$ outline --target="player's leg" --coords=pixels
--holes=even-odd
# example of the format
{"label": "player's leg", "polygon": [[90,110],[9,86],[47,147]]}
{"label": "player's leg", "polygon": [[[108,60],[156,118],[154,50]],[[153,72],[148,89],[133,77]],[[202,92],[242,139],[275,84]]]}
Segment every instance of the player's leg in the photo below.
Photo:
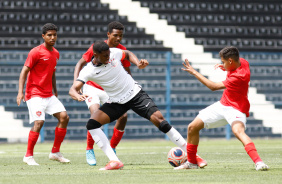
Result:
{"label": "player's leg", "polygon": [[[108,98],[109,98],[105,91],[102,90],[87,84],[86,83],[83,87],[83,93],[88,95],[88,96],[85,101],[85,102],[87,105],[90,112],[91,116],[99,109],[100,105],[101,104],[105,103]],[[91,166],[95,166],[96,164],[96,160],[94,150],[94,141],[89,131],[87,131],[87,140],[86,155],[86,159],[87,163]]]}
{"label": "player's leg", "polygon": [[46,108],[46,113],[48,113],[54,116],[58,121],[58,123],[55,129],[55,134],[54,143],[51,151],[49,155],[49,159],[52,160],[58,161],[62,163],[68,163],[71,161],[67,159],[63,157],[63,156],[60,152],[61,143],[62,143],[65,137],[67,130],[67,126],[69,121],[69,117],[63,105],[58,99],[56,96],[53,96],[49,98],[49,102]]}
{"label": "player's leg", "polygon": [[121,163],[111,147],[109,143],[109,141],[105,134],[101,129],[100,127],[105,124],[109,123],[115,120],[123,114],[128,110],[127,108],[123,108],[124,106],[120,104],[111,103],[111,104],[106,103],[97,110],[92,116],[91,114],[91,119],[88,121],[86,126],[92,137],[96,143],[99,148],[104,152],[109,159],[110,161],[106,166],[105,168],[101,168],[101,170],[106,170],[119,169],[123,168],[123,164]]}
{"label": "player's leg", "polygon": [[245,132],[245,125],[243,122],[239,121],[234,121],[232,124],[232,130],[234,134],[242,143],[247,153],[256,165],[256,170],[260,171],[258,170],[264,171],[269,169],[269,167],[263,162],[258,154],[254,144],[250,138]]}
{"label": "player's leg", "polygon": [[127,113],[124,114],[118,119],[116,123],[113,131],[113,135],[110,142],[112,149],[113,147],[114,152],[116,152],[115,149],[116,147],[119,143],[122,138],[127,121]]}
{"label": "player's leg", "polygon": [[183,150],[186,151],[186,142],[185,140],[178,131],[171,126],[165,119],[160,111],[159,111],[157,106],[145,91],[141,90],[134,98],[130,100],[129,105],[132,110],[142,117],[143,117],[151,121],[157,128],[168,136],[170,140]]}
{"label": "player's leg", "polygon": [[[96,164],[96,159],[93,146],[94,146],[94,142],[95,143],[89,131],[87,131],[87,140],[86,155],[86,159],[87,163],[91,166],[95,166]],[[92,102],[94,101],[88,101],[87,105],[91,105],[89,107],[90,113],[91,115],[99,109],[100,105],[96,103],[95,103]],[[91,103],[92,103],[94,104],[88,104]]]}
{"label": "player's leg", "polygon": [[35,162],[33,155],[34,148],[37,142],[41,128],[43,127],[45,119],[45,110],[46,100],[42,99],[44,98],[34,97],[36,98],[32,98],[26,102],[28,107],[29,113],[29,124],[34,123],[34,124],[29,133],[28,139],[27,150],[27,151],[22,161],[29,165],[39,165],[39,164]]}
{"label": "player's leg", "polygon": [[38,121],[34,121],[34,125],[31,129],[29,133],[28,140],[27,150],[25,155],[23,159],[23,163],[24,162],[29,165],[40,165],[36,163],[33,156],[34,148],[37,142],[40,132],[41,128],[43,127],[44,121],[42,120],[36,120]]}
{"label": "player's leg", "polygon": [[208,164],[206,162],[201,160],[197,154],[196,155],[199,142],[199,133],[201,129],[206,128],[214,128],[222,126],[227,124],[228,123],[220,113],[222,106],[219,101],[217,102],[200,111],[198,116],[188,125],[187,132],[187,162],[184,164],[174,169],[184,169],[197,168],[193,166],[197,163],[199,167],[201,167]]}

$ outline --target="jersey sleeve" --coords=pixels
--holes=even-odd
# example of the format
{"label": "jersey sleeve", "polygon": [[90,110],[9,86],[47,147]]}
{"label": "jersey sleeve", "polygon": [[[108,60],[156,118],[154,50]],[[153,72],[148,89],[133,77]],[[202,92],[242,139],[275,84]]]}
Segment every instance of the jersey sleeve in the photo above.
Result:
{"label": "jersey sleeve", "polygon": [[93,43],[89,48],[83,55],[82,57],[84,58],[86,62],[90,62],[94,54],[93,53]]}
{"label": "jersey sleeve", "polygon": [[38,62],[38,55],[35,49],[32,49],[29,53],[24,65],[25,66],[29,67],[30,69],[34,67],[33,66]]}
{"label": "jersey sleeve", "polygon": [[89,82],[89,75],[87,75],[88,71],[86,67],[84,67],[80,72],[78,77],[77,80],[78,81],[80,81],[84,83],[85,84],[88,80]]}

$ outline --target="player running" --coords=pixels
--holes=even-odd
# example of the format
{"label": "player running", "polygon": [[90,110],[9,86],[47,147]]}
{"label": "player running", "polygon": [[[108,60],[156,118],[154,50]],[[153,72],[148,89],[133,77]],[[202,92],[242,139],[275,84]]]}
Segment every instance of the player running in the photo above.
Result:
{"label": "player running", "polygon": [[264,171],[270,168],[263,162],[258,154],[254,144],[250,138],[245,132],[246,126],[246,119],[249,115],[250,104],[248,100],[248,91],[250,79],[250,70],[248,61],[242,58],[239,58],[239,52],[237,48],[230,46],[222,49],[219,53],[221,58],[222,64],[217,64],[214,68],[219,68],[227,72],[226,80],[219,82],[213,82],[206,78],[194,69],[189,63],[187,59],[185,59],[184,68],[181,69],[193,75],[203,84],[213,91],[223,89],[224,91],[221,100],[200,111],[198,116],[188,125],[187,134],[187,162],[178,167],[174,168],[175,170],[184,169],[198,169],[196,158],[197,149],[199,142],[199,131],[204,128],[214,128],[229,124],[231,127],[234,134],[243,144],[247,153],[255,164],[256,171]]}
{"label": "player running", "polygon": [[[92,81],[88,81],[83,87],[83,93],[89,95],[85,101],[87,105],[91,115],[96,111],[97,111],[100,106],[100,104],[104,104],[109,98],[107,94],[101,86],[96,83]],[[127,48],[120,44],[123,37],[124,27],[120,22],[115,21],[108,24],[108,30],[107,35],[108,39],[104,41],[109,45],[110,48],[118,48],[124,50]],[[127,112],[118,119],[116,123],[113,131],[113,135],[111,139],[110,144],[115,153],[115,150],[116,147],[120,141],[123,135],[127,120]],[[91,45],[81,58],[76,65],[74,73],[74,82],[78,78],[79,73],[85,64],[91,61],[93,57],[93,45]],[[93,147],[94,141],[88,130],[87,130],[87,139],[86,156],[86,160],[89,165],[94,166],[96,165],[96,160]],[[122,63],[124,69],[131,75],[130,68],[131,63],[127,60],[123,60]]]}
{"label": "player running", "polygon": [[[62,156],[60,152],[60,147],[66,134],[69,117],[64,106],[57,98],[58,94],[56,86],[56,79],[55,72],[57,63],[59,59],[59,52],[53,47],[57,39],[57,28],[54,24],[48,23],[42,27],[42,38],[44,39],[44,43],[32,49],[29,53],[21,72],[19,79],[19,86],[17,98],[17,105],[19,106],[22,100],[27,103],[29,111],[30,123],[34,122],[34,125],[31,129],[28,139],[27,151],[22,161],[29,165],[40,165],[34,160],[33,153],[34,147],[38,139],[40,131],[45,121],[45,113],[52,115],[59,120],[55,132],[54,144],[50,154],[49,155],[49,159],[58,161],[62,163],[69,163],[70,161]],[[23,89],[25,84],[26,78],[27,78],[26,90],[24,99]]]}

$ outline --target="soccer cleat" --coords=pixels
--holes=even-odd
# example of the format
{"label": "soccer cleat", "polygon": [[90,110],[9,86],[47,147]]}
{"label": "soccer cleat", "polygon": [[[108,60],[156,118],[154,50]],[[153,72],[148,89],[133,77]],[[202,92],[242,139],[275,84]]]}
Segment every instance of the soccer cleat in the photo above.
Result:
{"label": "soccer cleat", "polygon": [[52,153],[52,151],[49,155],[49,159],[55,161],[57,161],[61,163],[70,163],[70,160],[67,159],[63,157],[63,156],[60,152]]}
{"label": "soccer cleat", "polygon": [[116,149],[114,148],[112,148],[115,154],[116,154]]}
{"label": "soccer cleat", "polygon": [[201,168],[205,168],[203,167],[207,166],[207,161],[206,161],[203,159],[198,155],[196,155],[197,165]]}
{"label": "soccer cleat", "polygon": [[174,170],[189,169],[198,169],[199,168],[197,164],[193,164],[187,161],[185,162],[179,166],[174,168]]}
{"label": "soccer cleat", "polygon": [[26,163],[28,165],[38,165],[40,164],[36,163],[36,161],[35,161],[33,156],[25,157],[24,155],[23,162]]}
{"label": "soccer cleat", "polygon": [[124,165],[123,164],[122,162],[118,161],[111,161],[103,168],[98,169],[101,170],[118,170],[118,169],[122,170]]}
{"label": "soccer cleat", "polygon": [[257,162],[256,165],[256,170],[259,171],[266,171],[270,168],[263,162]]}
{"label": "soccer cleat", "polygon": [[94,150],[92,149],[88,150],[86,150],[86,159],[87,163],[91,166],[95,166],[96,164],[96,160],[94,152]]}

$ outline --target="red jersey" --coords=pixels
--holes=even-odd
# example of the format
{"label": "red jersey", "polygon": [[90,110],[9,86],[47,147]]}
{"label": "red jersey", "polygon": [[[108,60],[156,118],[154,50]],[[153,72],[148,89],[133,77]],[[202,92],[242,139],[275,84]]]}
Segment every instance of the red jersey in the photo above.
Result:
{"label": "red jersey", "polygon": [[223,105],[227,106],[231,106],[236,109],[243,113],[245,113],[247,117],[249,117],[249,113],[250,105],[248,98],[248,91],[250,79],[250,70],[248,61],[242,58],[240,58],[240,60],[241,66],[236,69],[237,70],[232,71],[228,71],[226,80],[222,82],[224,84],[226,88],[223,93],[223,95],[220,101]]}
{"label": "red jersey", "polygon": [[59,53],[53,46],[53,51],[49,51],[44,45],[45,44],[41,44],[30,51],[24,65],[25,66],[29,67],[30,69],[27,79],[26,87],[25,98],[26,101],[33,97],[40,97],[45,98],[50,97],[53,95],[52,90],[52,80],[53,72],[54,74],[56,68],[57,62],[59,59]]}
{"label": "red jersey", "polygon": [[[90,62],[93,56],[93,43],[89,48],[83,55],[82,57],[84,58],[86,62]],[[96,83],[92,81],[87,81],[89,82],[85,83],[99,89],[104,90],[101,86]],[[123,67],[128,67],[132,64],[127,60],[122,60],[122,63]],[[118,48],[122,50],[126,50],[126,47],[120,44],[115,48]],[[107,40],[104,41],[107,43]]]}

